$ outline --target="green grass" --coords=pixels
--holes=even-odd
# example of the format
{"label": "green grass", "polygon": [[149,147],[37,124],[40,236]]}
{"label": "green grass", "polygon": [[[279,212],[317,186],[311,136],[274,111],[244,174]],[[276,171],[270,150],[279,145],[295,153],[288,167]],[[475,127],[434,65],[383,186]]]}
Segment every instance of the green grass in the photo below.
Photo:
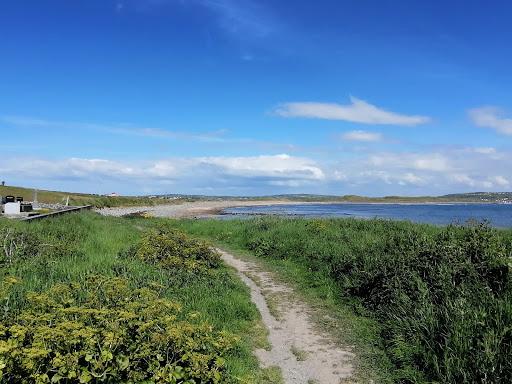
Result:
{"label": "green grass", "polygon": [[306,360],[308,356],[308,352],[305,351],[300,349],[295,346],[292,346],[291,350],[292,354],[296,357],[297,361],[304,361]]}
{"label": "green grass", "polygon": [[[110,197],[99,195],[68,192],[60,192],[54,191],[38,190],[37,195],[38,201],[42,203],[57,204],[64,204],[69,196],[69,204],[76,206],[91,205],[95,207],[141,206],[150,206],[160,204],[171,204],[180,203],[181,199],[173,200],[158,198],[153,198],[129,196]],[[10,195],[23,197],[25,201],[32,201],[34,197],[34,189],[11,186],[0,186],[0,196],[6,196]]]}
{"label": "green grass", "polygon": [[360,357],[358,375],[380,382],[422,383],[427,382],[466,382],[507,383],[512,381],[512,363],[509,357],[512,353],[512,288],[511,277],[512,231],[502,231],[479,225],[445,228],[401,222],[343,219],[321,220],[261,218],[256,220],[202,221],[185,220],[172,222],[173,226],[230,247],[248,257],[256,257],[278,273],[283,278],[295,284],[303,295],[329,315],[324,321],[326,327],[339,332],[340,341],[354,344],[356,352]]}
{"label": "green grass", "polygon": [[[14,229],[26,236],[26,253],[34,255],[41,252],[37,257],[20,256],[11,263],[5,263],[0,270],[1,275],[21,277],[21,283],[14,287],[14,293],[3,309],[3,318],[14,315],[27,306],[26,293],[30,291],[44,292],[50,287],[60,282],[85,282],[90,275],[97,275],[126,278],[135,287],[155,282],[165,287],[165,297],[182,304],[184,313],[198,312],[218,330],[225,330],[243,338],[236,350],[230,354],[227,360],[228,377],[250,378],[246,382],[259,382],[257,377],[264,378],[266,374],[259,369],[257,361],[251,352],[253,347],[266,344],[265,333],[261,331],[260,319],[256,308],[250,301],[249,291],[230,269],[222,266],[206,276],[198,276],[160,268],[136,259],[123,257],[118,254],[137,242],[144,231],[155,226],[158,222],[152,219],[133,219],[102,217],[93,213],[87,212],[78,214],[71,214],[34,223],[24,223],[0,219],[0,246],[7,231]],[[30,242],[29,238],[37,238],[37,242]]]}
{"label": "green grass", "polygon": [[[251,304],[248,290],[230,269],[222,267],[207,275],[196,275],[167,269],[119,253],[138,243],[144,231],[163,226],[182,229],[198,237],[207,238],[246,258],[254,258],[294,287],[317,311],[317,322],[331,332],[340,343],[353,346],[358,357],[356,379],[361,382],[391,383],[462,382],[507,383],[512,381],[512,289],[511,275],[512,232],[493,229],[481,225],[445,228],[401,222],[343,219],[321,220],[262,218],[251,220],[174,220],[131,218],[105,218],[90,212],[67,215],[34,223],[0,220],[0,275],[22,278],[7,302],[3,302],[0,317],[5,320],[27,307],[26,294],[30,291],[44,292],[59,282],[86,282],[91,275],[126,278],[135,288],[153,282],[163,285],[165,297],[183,304],[185,313],[200,311],[214,327],[239,335],[243,341],[226,359],[230,378],[244,377],[246,383],[280,383],[279,372],[275,370],[260,370],[251,350],[266,345],[257,309]],[[6,234],[14,230],[19,249],[7,258],[4,252]]]}

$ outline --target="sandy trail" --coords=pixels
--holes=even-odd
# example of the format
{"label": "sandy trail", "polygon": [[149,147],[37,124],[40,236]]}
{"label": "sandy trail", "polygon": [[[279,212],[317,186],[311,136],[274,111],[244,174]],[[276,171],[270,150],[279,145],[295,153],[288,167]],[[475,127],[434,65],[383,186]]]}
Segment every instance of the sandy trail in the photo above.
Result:
{"label": "sandy trail", "polygon": [[316,327],[310,315],[313,311],[308,305],[295,299],[294,291],[289,287],[275,281],[269,272],[262,271],[260,267],[254,263],[241,260],[226,252],[219,250],[225,262],[237,270],[244,283],[248,285],[251,291],[251,298],[262,315],[262,319],[269,332],[270,351],[260,349],[255,352],[263,367],[278,366],[281,370],[285,384],[337,384],[350,380],[354,368],[351,363],[353,356],[351,352],[342,349],[331,341],[329,336]]}

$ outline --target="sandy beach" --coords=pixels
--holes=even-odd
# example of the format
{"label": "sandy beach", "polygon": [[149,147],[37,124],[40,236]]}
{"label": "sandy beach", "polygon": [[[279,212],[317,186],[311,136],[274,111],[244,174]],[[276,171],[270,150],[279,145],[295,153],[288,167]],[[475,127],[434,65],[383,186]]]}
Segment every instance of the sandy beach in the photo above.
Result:
{"label": "sandy beach", "polygon": [[292,201],[282,200],[263,200],[259,201],[237,200],[224,200],[222,201],[207,201],[187,202],[180,204],[159,205],[153,206],[120,207],[96,209],[99,214],[110,216],[123,216],[140,212],[146,212],[155,217],[185,218],[204,217],[213,216],[218,214],[224,209],[232,207],[249,206],[274,205],[308,204],[309,202]]}

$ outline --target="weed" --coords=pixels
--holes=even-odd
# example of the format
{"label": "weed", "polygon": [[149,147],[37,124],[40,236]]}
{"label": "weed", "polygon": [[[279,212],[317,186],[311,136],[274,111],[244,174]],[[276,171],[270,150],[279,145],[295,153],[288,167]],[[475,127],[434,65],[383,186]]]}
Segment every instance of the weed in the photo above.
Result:
{"label": "weed", "polygon": [[300,349],[295,346],[292,346],[291,349],[292,354],[295,356],[297,361],[304,361],[306,360],[308,356],[308,352],[305,351]]}

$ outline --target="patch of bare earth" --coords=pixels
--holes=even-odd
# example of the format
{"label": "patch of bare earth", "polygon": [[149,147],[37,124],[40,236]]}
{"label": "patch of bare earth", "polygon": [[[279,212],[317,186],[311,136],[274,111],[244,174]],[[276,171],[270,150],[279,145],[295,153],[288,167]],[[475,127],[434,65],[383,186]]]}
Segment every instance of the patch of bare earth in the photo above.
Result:
{"label": "patch of bare earth", "polygon": [[264,368],[276,366],[280,368],[285,384],[338,384],[352,381],[353,367],[352,361],[355,355],[333,342],[331,337],[319,328],[312,319],[313,309],[305,303],[298,299],[292,288],[277,282],[269,272],[263,271],[254,263],[238,259],[226,252],[219,250],[224,261],[229,265],[236,269],[244,282],[251,289],[251,298],[261,313],[262,319],[269,332],[269,341],[272,347],[268,350],[258,348],[255,352]]}

